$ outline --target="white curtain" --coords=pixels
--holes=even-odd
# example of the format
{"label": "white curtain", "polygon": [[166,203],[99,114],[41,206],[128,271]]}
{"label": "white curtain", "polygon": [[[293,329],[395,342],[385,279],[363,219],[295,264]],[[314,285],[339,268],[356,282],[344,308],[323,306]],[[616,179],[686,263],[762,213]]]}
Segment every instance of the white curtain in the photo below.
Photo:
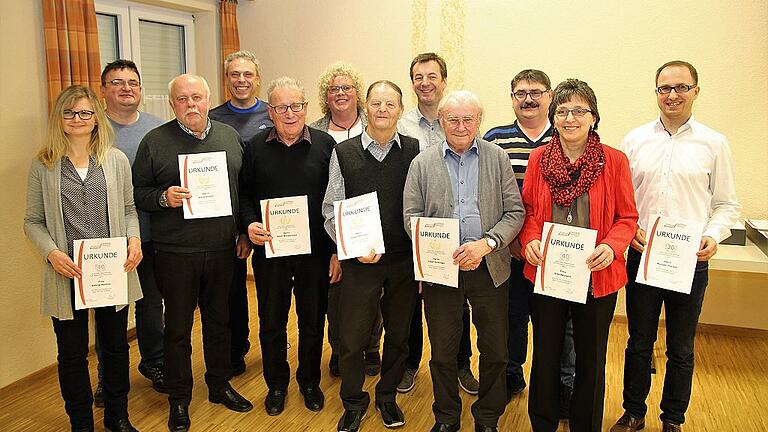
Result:
{"label": "white curtain", "polygon": [[143,106],[142,111],[147,112],[165,120],[169,120],[174,118],[174,114],[169,104],[169,99],[168,95],[143,95]]}

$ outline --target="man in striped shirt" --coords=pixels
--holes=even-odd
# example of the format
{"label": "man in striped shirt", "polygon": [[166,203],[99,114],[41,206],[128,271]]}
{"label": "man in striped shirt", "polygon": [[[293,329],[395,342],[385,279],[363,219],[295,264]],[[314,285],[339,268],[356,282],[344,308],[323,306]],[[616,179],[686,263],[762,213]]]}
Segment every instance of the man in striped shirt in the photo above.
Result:
{"label": "man in striped shirt", "polygon": [[[485,134],[484,139],[498,145],[506,151],[515,174],[518,185],[521,191],[530,152],[536,148],[549,142],[554,129],[548,118],[548,113],[552,98],[551,81],[544,72],[533,69],[527,69],[518,73],[511,82],[511,96],[516,119],[512,124],[493,128]],[[519,242],[515,239],[510,245],[512,258],[509,294],[509,337],[508,341],[509,359],[507,370],[507,395],[508,401],[514,395],[523,391],[526,385],[522,367],[526,359],[529,315],[529,297],[532,292],[533,286],[523,275],[524,258],[521,254]],[[567,414],[573,382],[575,357],[573,346],[572,328],[569,324],[566,334],[565,347],[561,364],[561,409]]]}

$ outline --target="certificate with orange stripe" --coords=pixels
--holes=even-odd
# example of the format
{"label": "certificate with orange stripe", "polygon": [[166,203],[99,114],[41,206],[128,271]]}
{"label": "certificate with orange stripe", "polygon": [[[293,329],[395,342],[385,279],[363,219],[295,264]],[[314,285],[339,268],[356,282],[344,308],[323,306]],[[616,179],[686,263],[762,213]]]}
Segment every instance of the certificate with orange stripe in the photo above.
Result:
{"label": "certificate with orange stripe", "polygon": [[191,154],[183,154],[178,156],[180,179],[180,185],[190,190],[191,198],[184,199],[183,206],[184,219],[208,218],[232,215],[232,209],[227,164],[226,151]]}
{"label": "certificate with orange stripe", "polygon": [[264,245],[266,258],[306,254],[311,253],[311,245],[308,210],[308,202],[307,195],[260,200],[264,228],[271,233],[271,240]]}
{"label": "certificate with orange stripe", "polygon": [[591,273],[586,261],[595,249],[597,236],[596,230],[553,223],[545,222],[543,227],[541,244],[543,259],[537,270],[534,288],[534,293],[580,303],[586,303]]}
{"label": "certificate with orange stripe", "polygon": [[669,218],[658,215],[652,215],[647,224],[646,238],[647,243],[641,257],[640,266],[637,273],[636,282],[682,293],[690,294],[697,261],[696,253],[699,249],[705,223],[691,220]]}
{"label": "certificate with orange stripe", "polygon": [[339,260],[368,256],[372,253],[383,254],[385,251],[377,192],[370,193],[339,201],[333,202],[335,219],[337,254]]}
{"label": "certificate with orange stripe", "polygon": [[123,266],[127,258],[127,241],[125,236],[115,238],[105,238],[73,240],[74,255],[73,260],[81,271],[81,277],[75,279],[75,309],[78,310],[99,307],[121,305],[127,304],[127,275]]}
{"label": "certificate with orange stripe", "polygon": [[416,280],[430,282],[458,288],[459,265],[453,263],[453,253],[459,246],[459,219],[443,218],[411,217],[411,234],[413,250],[414,273]]}

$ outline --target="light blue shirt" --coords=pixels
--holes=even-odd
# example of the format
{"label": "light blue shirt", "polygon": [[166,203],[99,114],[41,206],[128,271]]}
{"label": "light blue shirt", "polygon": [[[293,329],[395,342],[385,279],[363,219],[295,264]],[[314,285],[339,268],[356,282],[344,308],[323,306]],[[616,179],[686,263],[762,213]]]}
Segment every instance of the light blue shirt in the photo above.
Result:
{"label": "light blue shirt", "polygon": [[445,134],[437,119],[430,122],[427,118],[423,116],[418,107],[416,107],[404,114],[398,122],[398,130],[401,134],[415,138],[419,140],[420,152],[434,145],[438,145],[445,140]]}
{"label": "light blue shirt", "polygon": [[471,147],[460,156],[450,148],[445,140],[442,144],[442,153],[449,175],[454,201],[452,217],[459,220],[460,242],[462,244],[483,238],[483,233],[478,200],[479,161],[477,141],[474,140]]}

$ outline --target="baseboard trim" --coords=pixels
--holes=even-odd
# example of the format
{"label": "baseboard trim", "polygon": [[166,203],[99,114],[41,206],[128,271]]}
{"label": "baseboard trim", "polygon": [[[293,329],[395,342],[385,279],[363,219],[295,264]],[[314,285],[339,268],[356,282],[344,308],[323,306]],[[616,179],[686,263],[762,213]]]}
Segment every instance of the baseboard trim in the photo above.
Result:
{"label": "baseboard trim", "polygon": [[[768,337],[768,330],[730,326],[717,324],[699,323],[697,327],[697,333],[714,334],[738,337],[761,338]],[[626,324],[628,322],[626,315],[614,315],[614,321]],[[665,319],[660,318],[659,323],[659,327],[666,327]]]}

